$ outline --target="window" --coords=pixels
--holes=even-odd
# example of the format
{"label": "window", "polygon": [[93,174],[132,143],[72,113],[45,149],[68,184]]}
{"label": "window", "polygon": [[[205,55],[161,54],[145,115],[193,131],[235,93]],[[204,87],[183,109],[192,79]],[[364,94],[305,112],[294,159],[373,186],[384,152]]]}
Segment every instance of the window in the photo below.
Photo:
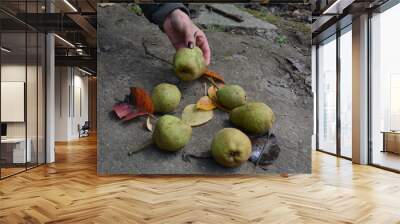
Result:
{"label": "window", "polygon": [[[0,161],[0,178],[4,178],[37,166],[46,162],[45,161],[45,60],[46,56],[45,47],[46,42],[44,34],[4,13],[0,13],[2,20],[0,23],[0,45],[1,49],[0,66],[0,88],[1,96],[0,100],[1,128]],[[12,6],[18,5],[19,12],[37,13],[41,12],[40,1],[30,2],[10,2],[6,4]],[[12,27],[8,23],[13,24]]]}
{"label": "window", "polygon": [[370,159],[372,164],[396,170],[400,170],[400,65],[399,60],[400,44],[398,40],[400,39],[400,30],[396,28],[400,19],[400,6],[399,4],[379,14],[374,14],[371,20],[371,78],[370,117],[371,123],[370,128],[370,136],[372,143],[372,147],[370,153]]}
{"label": "window", "polygon": [[340,42],[340,123],[340,144],[341,142],[340,150],[340,154],[345,157],[352,158],[352,38],[351,25],[341,31]]}
{"label": "window", "polygon": [[317,125],[318,129],[317,148],[318,150],[351,159],[352,155],[352,63],[352,26],[350,24],[318,45],[317,55],[317,85],[318,89],[317,96],[317,110],[318,120]]}
{"label": "window", "polygon": [[337,75],[336,70],[336,36],[333,36],[318,46],[318,55],[317,59],[318,67],[318,128],[318,143],[317,148],[320,150],[332,153],[336,153],[336,91],[336,79]]}

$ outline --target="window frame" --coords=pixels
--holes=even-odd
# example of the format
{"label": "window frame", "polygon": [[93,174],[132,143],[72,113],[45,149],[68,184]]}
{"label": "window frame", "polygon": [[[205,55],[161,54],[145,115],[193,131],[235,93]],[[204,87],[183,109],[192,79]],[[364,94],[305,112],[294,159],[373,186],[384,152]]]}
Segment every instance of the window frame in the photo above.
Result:
{"label": "window frame", "polygon": [[[348,32],[352,32],[352,29],[348,28],[352,26],[352,22],[351,22],[342,27],[336,26],[336,32],[321,40],[316,44],[316,76],[316,120],[315,118],[316,124],[316,151],[322,152],[331,155],[348,160],[352,160],[352,158],[342,155],[341,150],[341,121],[340,114],[341,110],[340,106],[341,100],[340,94],[341,74],[340,59],[341,61],[340,48],[340,37]],[[319,67],[319,48],[322,43],[327,41],[335,35],[335,39],[329,41],[336,41],[336,102],[336,153],[329,152],[319,147],[319,137],[320,133],[319,126],[319,102],[320,104],[319,95],[320,81],[319,76],[320,78]]]}

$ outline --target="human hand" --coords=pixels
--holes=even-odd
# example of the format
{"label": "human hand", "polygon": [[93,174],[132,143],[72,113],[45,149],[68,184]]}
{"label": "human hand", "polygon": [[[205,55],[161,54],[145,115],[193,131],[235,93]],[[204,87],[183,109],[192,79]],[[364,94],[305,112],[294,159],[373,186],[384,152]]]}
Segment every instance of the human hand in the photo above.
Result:
{"label": "human hand", "polygon": [[168,15],[164,22],[163,27],[164,31],[175,48],[177,50],[181,48],[188,47],[192,48],[195,46],[199,47],[202,50],[205,61],[208,66],[210,64],[211,52],[208,43],[208,41],[203,31],[198,28],[191,20],[187,14],[178,9],[176,9]]}

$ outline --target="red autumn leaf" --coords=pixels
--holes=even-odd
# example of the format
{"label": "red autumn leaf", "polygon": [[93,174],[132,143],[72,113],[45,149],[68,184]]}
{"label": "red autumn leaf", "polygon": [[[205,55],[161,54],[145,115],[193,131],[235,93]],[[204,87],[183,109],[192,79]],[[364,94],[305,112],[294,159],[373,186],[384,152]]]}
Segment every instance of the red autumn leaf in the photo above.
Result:
{"label": "red autumn leaf", "polygon": [[224,77],[217,73],[218,72],[211,71],[207,69],[204,73],[203,75],[208,76],[206,77],[210,77],[214,79],[218,80],[222,82],[226,82],[224,81]]}
{"label": "red autumn leaf", "polygon": [[128,105],[130,104],[124,103],[118,103],[113,106],[113,110],[116,114],[118,117],[119,118],[121,119],[134,111],[132,111],[132,106]]}
{"label": "red autumn leaf", "polygon": [[154,112],[154,108],[152,100],[150,96],[144,89],[136,87],[131,87],[131,93],[135,98],[136,107],[139,113],[140,112],[145,112],[151,114]]}
{"label": "red autumn leaf", "polygon": [[147,112],[143,112],[135,111],[136,112],[132,112],[125,116],[122,120],[124,121],[128,121],[140,116],[143,116],[148,114]]}
{"label": "red autumn leaf", "polygon": [[216,107],[222,111],[229,113],[231,111],[220,104],[221,103],[216,102],[214,103],[216,103]]}

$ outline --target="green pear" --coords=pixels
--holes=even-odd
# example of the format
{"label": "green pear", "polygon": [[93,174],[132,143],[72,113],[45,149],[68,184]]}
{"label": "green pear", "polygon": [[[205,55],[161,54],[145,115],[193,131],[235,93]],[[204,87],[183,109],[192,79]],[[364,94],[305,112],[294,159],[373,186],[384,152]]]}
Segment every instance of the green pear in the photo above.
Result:
{"label": "green pear", "polygon": [[269,131],[272,127],[275,121],[275,117],[274,113],[271,108],[267,105],[263,103],[257,102],[251,102],[239,107],[233,109],[230,113],[230,121],[237,127],[241,129],[246,132],[253,134],[263,134]]}
{"label": "green pear", "polygon": [[217,99],[219,103],[226,108],[230,110],[242,105],[246,103],[246,93],[243,89],[243,88],[238,85],[225,85],[217,91]]}
{"label": "green pear", "polygon": [[174,57],[173,63],[176,75],[182,80],[187,81],[194,80],[202,76],[206,69],[206,64],[201,49],[197,47],[191,48],[182,48],[177,51]]}
{"label": "green pear", "polygon": [[177,87],[176,85],[165,83],[161,83],[154,88],[152,92],[152,96],[151,96],[155,111],[155,112],[164,113],[168,113],[174,111],[179,104],[180,102],[181,97],[181,93]]}
{"label": "green pear", "polygon": [[165,115],[158,119],[155,127],[152,138],[157,147],[162,150],[169,151],[177,151],[184,147],[190,140],[192,133],[192,128],[177,117],[170,115]]}
{"label": "green pear", "polygon": [[244,163],[248,160],[250,156],[252,151],[252,147],[251,142],[247,135],[235,128],[224,128],[218,132],[215,136],[212,141],[211,148],[211,153],[216,162],[223,166],[228,167],[237,167]]}

